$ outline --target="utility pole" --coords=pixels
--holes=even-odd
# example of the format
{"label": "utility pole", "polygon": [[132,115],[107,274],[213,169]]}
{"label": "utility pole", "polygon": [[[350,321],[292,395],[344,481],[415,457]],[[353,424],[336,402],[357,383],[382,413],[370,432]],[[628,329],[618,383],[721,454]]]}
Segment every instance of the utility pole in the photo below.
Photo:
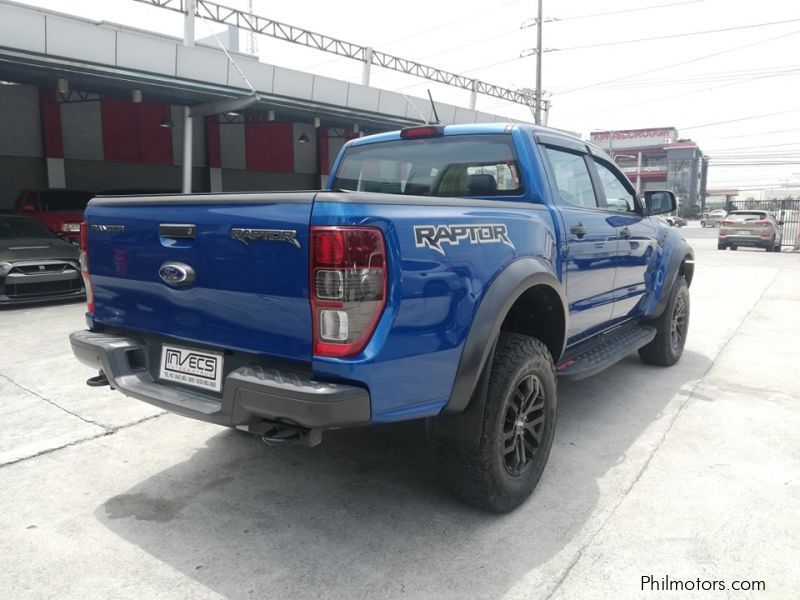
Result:
{"label": "utility pole", "polygon": [[[181,188],[183,194],[190,194],[192,191],[192,168],[193,160],[192,156],[193,134],[193,121],[189,106],[183,106],[183,113],[182,159],[182,175],[181,179],[182,183]],[[195,25],[196,0],[188,0],[185,7],[186,11],[184,17],[184,46],[195,46]]]}
{"label": "utility pole", "polygon": [[641,194],[641,187],[642,165],[642,153],[640,150],[637,155],[637,171],[636,186],[636,190],[637,196]]}
{"label": "utility pole", "polygon": [[701,159],[700,189],[700,203],[701,211],[705,210],[707,194],[707,183],[709,160],[707,156],[703,155]]}
{"label": "utility pole", "polygon": [[537,41],[536,62],[537,66],[536,79],[536,93],[535,100],[536,104],[534,118],[536,124],[542,124],[542,56],[543,52],[542,41],[543,13],[543,0],[538,0],[537,36]]}

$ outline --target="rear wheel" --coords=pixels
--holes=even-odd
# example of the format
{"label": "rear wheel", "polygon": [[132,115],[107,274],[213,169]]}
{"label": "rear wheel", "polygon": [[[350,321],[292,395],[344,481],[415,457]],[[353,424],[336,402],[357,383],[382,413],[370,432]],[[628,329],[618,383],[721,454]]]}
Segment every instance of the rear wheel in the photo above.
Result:
{"label": "rear wheel", "polygon": [[690,313],[690,301],[688,285],[684,276],[679,276],[672,289],[664,312],[652,324],[656,327],[657,333],[653,340],[639,350],[640,357],[645,363],[662,366],[671,366],[679,360],[683,352],[687,336]]}
{"label": "rear wheel", "polygon": [[489,511],[500,513],[507,512],[517,507],[531,495],[541,476],[549,455],[556,423],[556,379],[554,366],[549,351],[539,340],[525,335],[502,333],[499,339],[491,369],[485,403],[483,427],[477,452],[466,452],[445,448],[438,448],[441,474],[457,496],[468,503]]}

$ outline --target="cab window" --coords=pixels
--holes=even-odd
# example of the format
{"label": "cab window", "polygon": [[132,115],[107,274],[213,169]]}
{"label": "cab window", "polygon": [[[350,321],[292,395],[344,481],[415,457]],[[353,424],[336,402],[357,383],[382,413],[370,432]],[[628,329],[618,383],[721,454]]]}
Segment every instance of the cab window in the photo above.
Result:
{"label": "cab window", "polygon": [[352,146],[344,154],[332,185],[335,189],[411,195],[458,197],[522,195],[524,189],[519,164],[511,136],[506,134],[477,134],[390,141]]}
{"label": "cab window", "polygon": [[603,163],[594,159],[595,164],[602,188],[601,195],[605,202],[605,208],[612,211],[627,212],[633,213],[637,212],[637,203],[635,197],[621,179],[619,175]]}

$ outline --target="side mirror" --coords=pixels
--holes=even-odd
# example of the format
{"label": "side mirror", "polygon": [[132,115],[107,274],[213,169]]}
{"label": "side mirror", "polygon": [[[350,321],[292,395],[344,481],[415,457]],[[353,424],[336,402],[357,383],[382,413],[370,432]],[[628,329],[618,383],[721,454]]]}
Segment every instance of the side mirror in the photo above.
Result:
{"label": "side mirror", "polygon": [[677,209],[677,201],[673,192],[669,191],[646,191],[644,194],[644,202],[650,215],[655,215],[673,212]]}
{"label": "side mirror", "polygon": [[27,201],[22,204],[21,208],[22,212],[30,213],[34,213],[37,212],[37,208],[35,203]]}

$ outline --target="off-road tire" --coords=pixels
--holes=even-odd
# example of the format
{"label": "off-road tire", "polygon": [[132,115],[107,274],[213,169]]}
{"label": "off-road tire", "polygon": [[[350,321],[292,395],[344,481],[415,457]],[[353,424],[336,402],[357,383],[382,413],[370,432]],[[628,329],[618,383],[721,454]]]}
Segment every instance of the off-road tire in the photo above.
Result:
{"label": "off-road tire", "polygon": [[[666,306],[662,314],[650,324],[656,328],[657,334],[651,342],[639,349],[639,354],[642,361],[648,364],[663,366],[670,366],[678,362],[683,352],[688,332],[690,312],[690,300],[688,284],[683,276],[678,276],[673,286]],[[679,332],[676,340],[676,328]]]}
{"label": "off-road tire", "polygon": [[[456,495],[465,502],[485,510],[498,513],[509,512],[525,501],[532,493],[542,474],[551,448],[556,422],[556,375],[551,355],[543,343],[537,339],[519,334],[501,333],[490,370],[485,402],[483,425],[477,452],[458,451],[444,446],[437,449],[441,475]],[[524,390],[531,389],[536,381],[541,394],[526,395]],[[516,451],[508,451],[511,446],[522,449],[523,461]],[[525,397],[531,397],[527,414],[525,406]],[[517,464],[519,468],[510,467],[509,462]]]}

